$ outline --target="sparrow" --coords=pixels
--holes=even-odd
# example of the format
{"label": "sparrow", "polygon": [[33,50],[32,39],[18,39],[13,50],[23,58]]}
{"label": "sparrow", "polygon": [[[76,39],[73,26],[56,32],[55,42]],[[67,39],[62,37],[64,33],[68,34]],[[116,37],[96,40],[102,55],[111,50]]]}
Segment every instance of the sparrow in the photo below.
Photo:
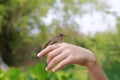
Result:
{"label": "sparrow", "polygon": [[56,35],[49,40],[48,41],[44,46],[43,49],[45,49],[48,45],[52,45],[57,43],[61,43],[64,42],[64,37],[67,36],[61,33],[60,33]]}
{"label": "sparrow", "polygon": [[[45,45],[44,44],[42,51],[44,49],[49,45],[51,45],[64,42],[64,38],[66,35],[60,33],[56,35],[49,40],[48,41]],[[37,51],[37,53],[39,52],[41,51]],[[39,59],[38,56],[37,59]],[[36,56],[37,56],[37,55],[36,54]]]}

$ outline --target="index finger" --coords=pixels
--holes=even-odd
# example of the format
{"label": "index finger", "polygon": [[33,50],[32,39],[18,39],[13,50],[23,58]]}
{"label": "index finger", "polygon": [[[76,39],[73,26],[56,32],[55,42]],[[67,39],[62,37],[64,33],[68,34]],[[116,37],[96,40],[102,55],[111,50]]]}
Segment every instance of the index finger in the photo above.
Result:
{"label": "index finger", "polygon": [[47,46],[47,47],[37,54],[37,57],[39,57],[43,56],[53,50],[59,47],[59,44],[55,44],[51,45]]}

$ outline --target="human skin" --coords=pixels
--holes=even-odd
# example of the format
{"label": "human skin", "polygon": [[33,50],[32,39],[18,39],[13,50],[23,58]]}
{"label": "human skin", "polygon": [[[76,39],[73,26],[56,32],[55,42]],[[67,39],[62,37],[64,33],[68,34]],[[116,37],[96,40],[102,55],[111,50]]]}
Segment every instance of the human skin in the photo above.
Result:
{"label": "human skin", "polygon": [[108,80],[103,70],[99,64],[94,54],[90,51],[84,48],[70,44],[66,43],[60,43],[58,44],[50,45],[37,54],[38,57],[41,57],[47,54],[48,55],[47,58],[47,64],[48,64],[46,68],[46,71],[50,71],[52,68],[53,72],[56,72],[63,68],[65,66],[69,64],[76,64],[87,67],[88,70],[91,76],[92,80]]}

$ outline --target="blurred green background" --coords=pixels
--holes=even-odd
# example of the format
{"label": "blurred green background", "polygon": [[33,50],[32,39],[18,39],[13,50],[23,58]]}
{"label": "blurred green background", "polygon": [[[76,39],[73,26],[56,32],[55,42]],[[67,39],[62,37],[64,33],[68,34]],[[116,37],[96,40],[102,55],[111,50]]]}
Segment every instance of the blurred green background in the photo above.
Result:
{"label": "blurred green background", "polygon": [[[95,54],[97,58],[105,72],[109,80],[119,80],[120,78],[120,58],[119,60],[120,54],[120,16],[116,13],[109,10],[110,6],[107,4],[108,0],[0,0],[0,70],[0,80],[91,80],[90,77],[86,68],[76,65],[69,65],[65,67],[60,71],[56,73],[50,72],[46,72],[45,69],[45,62],[47,62],[43,59],[37,60],[36,57],[36,53],[40,51],[45,43],[47,42],[50,37],[58,33],[62,33],[67,35],[67,38],[65,38],[65,42],[73,44],[79,46],[81,46],[90,50]],[[115,17],[116,23],[115,28],[110,28],[107,30],[103,32],[98,32],[93,35],[86,35],[81,32],[81,27],[75,22],[74,18],[77,16],[81,17],[85,14],[91,14],[94,12],[99,12],[102,14],[111,15]],[[52,14],[53,18],[54,17],[50,23],[45,21],[45,17],[47,17],[51,12],[57,14],[55,15]],[[109,27],[111,27],[112,26],[108,24]]]}

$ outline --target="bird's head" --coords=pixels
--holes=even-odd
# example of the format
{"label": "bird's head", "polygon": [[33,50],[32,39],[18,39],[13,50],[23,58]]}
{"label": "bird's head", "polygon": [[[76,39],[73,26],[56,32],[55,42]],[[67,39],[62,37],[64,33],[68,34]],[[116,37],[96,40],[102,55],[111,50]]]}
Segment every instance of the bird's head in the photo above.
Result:
{"label": "bird's head", "polygon": [[56,36],[60,38],[65,38],[63,37],[67,36],[61,33],[57,34]]}

